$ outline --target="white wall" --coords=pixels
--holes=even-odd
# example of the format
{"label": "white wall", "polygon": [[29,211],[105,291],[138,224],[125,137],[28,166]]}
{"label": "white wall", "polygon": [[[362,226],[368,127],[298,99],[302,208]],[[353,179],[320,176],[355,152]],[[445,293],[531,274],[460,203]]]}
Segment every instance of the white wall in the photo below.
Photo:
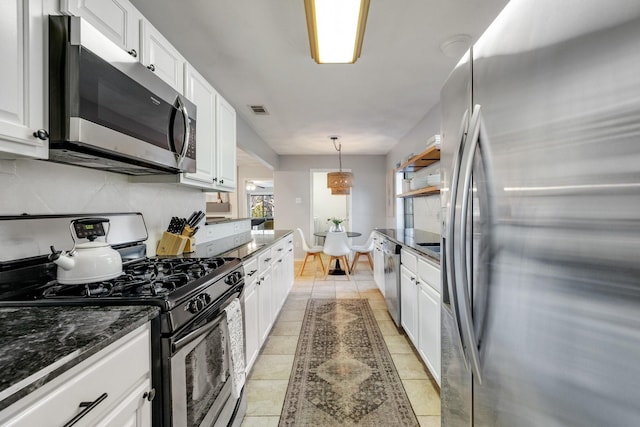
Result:
{"label": "white wall", "polygon": [[[412,155],[418,154],[426,149],[426,143],[429,138],[436,134],[440,134],[441,116],[440,104],[436,104],[425,116],[408,134],[404,136],[394,148],[387,154],[386,161],[386,168],[391,169],[406,161]],[[440,212],[440,195],[414,198],[414,228],[439,234],[441,233]],[[396,217],[387,217],[387,226],[395,229]]]}
{"label": "white wall", "polygon": [[137,212],[143,213],[149,236],[147,241],[148,255],[154,255],[157,243],[166,229],[172,216],[187,217],[194,211],[205,209],[205,194],[199,190],[172,184],[129,183],[126,175],[99,171],[73,166],[34,160],[0,160],[0,215],[35,214]]}
{"label": "white wall", "polygon": [[[275,221],[275,229],[294,229],[300,227],[311,242],[310,218],[312,214],[310,196],[311,188],[310,173],[311,169],[337,169],[337,156],[314,156],[284,155],[280,158],[280,167],[274,171],[274,182],[275,198],[278,211]],[[385,227],[385,188],[386,160],[385,156],[370,156],[366,155],[352,156],[343,156],[343,167],[352,171],[354,175],[354,186],[352,190],[352,213],[351,226],[353,231],[361,232],[362,236],[353,240],[353,244],[363,244],[372,228]],[[304,255],[296,239],[296,250],[295,257],[301,259]],[[297,198],[301,203],[295,203]]]}

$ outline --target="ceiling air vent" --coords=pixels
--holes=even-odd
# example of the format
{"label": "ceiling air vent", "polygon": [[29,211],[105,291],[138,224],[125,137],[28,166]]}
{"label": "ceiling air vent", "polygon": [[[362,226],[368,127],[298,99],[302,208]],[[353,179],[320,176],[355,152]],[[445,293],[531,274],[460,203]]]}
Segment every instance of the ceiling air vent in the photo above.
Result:
{"label": "ceiling air vent", "polygon": [[265,107],[261,105],[249,105],[250,109],[252,110],[254,114],[259,115],[267,115],[269,114],[266,108],[267,107]]}

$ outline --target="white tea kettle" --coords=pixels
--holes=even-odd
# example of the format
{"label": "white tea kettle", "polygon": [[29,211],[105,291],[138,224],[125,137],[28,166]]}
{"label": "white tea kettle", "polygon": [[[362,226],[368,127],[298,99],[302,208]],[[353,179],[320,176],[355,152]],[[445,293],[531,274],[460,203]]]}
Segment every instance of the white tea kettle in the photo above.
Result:
{"label": "white tea kettle", "polygon": [[[122,274],[122,260],[120,254],[107,243],[107,234],[104,230],[103,223],[109,224],[109,218],[81,218],[71,221],[70,228],[74,246],[69,252],[57,251],[51,246],[52,253],[48,258],[58,265],[57,272],[57,281],[62,284],[77,284],[97,282],[112,279]],[[90,241],[83,243],[77,243],[76,239],[85,238]],[[104,241],[96,241],[98,236],[104,236]]]}

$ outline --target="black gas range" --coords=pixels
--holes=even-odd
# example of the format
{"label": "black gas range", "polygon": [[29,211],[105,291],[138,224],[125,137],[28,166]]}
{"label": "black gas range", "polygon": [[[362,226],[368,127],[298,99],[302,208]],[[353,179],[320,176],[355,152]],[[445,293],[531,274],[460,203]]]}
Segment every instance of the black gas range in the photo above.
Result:
{"label": "black gas range", "polygon": [[[63,284],[56,280],[57,266],[49,260],[46,248],[50,245],[68,249],[72,244],[67,237],[69,221],[78,215],[0,217],[0,234],[5,238],[0,248],[0,306],[154,305],[160,308],[159,318],[152,330],[152,350],[156,371],[151,375],[157,394],[153,406],[153,426],[194,426],[236,424],[241,418],[245,398],[232,395],[230,349],[230,338],[225,319],[227,309],[237,300],[241,301],[244,287],[244,274],[240,258],[216,256],[205,258],[173,257],[146,257],[146,227],[141,214],[134,213],[119,214],[99,214],[110,219],[114,233],[112,245],[120,254],[123,262],[122,274],[110,280],[76,284]],[[190,396],[191,401],[185,405],[184,396]]]}
{"label": "black gas range", "polygon": [[175,332],[197,317],[200,312],[214,308],[226,300],[228,296],[238,292],[238,287],[243,286],[243,273],[241,260],[237,258],[222,257],[202,258],[145,258],[125,263],[122,275],[110,280],[77,284],[60,284],[55,278],[55,266],[44,264],[38,268],[23,268],[19,279],[12,278],[9,285],[6,278],[2,280],[3,274],[12,275],[11,270],[0,271],[0,283],[5,282],[0,297],[0,304],[5,305],[152,305],[161,308],[162,334]]}

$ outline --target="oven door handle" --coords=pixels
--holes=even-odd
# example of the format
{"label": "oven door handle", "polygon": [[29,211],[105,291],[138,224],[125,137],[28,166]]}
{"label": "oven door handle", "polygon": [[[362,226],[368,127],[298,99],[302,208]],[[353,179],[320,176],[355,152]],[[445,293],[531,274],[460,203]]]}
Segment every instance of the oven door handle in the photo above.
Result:
{"label": "oven door handle", "polygon": [[199,337],[204,335],[214,328],[226,317],[226,313],[223,310],[216,319],[211,321],[191,332],[185,336],[172,343],[172,353],[176,353],[182,348]]}

